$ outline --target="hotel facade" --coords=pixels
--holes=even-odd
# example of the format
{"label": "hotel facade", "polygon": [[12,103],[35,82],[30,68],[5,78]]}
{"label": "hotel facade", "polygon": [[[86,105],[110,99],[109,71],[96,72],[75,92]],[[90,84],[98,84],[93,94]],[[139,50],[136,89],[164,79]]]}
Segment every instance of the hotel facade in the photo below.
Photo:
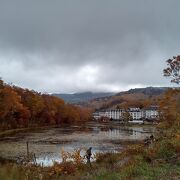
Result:
{"label": "hotel facade", "polygon": [[127,110],[123,109],[108,109],[100,111],[94,113],[93,116],[95,119],[106,118],[113,120],[123,120],[124,118],[124,114],[127,113],[128,113],[132,120],[145,120],[145,119],[149,120],[153,120],[158,119],[159,115],[158,108],[157,106],[151,106],[148,108],[141,109],[136,107],[137,108],[128,108]]}

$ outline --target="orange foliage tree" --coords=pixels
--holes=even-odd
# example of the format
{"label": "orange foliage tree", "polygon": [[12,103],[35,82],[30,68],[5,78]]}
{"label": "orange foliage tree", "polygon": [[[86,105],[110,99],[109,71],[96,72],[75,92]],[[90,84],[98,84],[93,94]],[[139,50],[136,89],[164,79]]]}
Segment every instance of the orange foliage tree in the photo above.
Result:
{"label": "orange foliage tree", "polygon": [[180,89],[169,89],[164,95],[164,97],[160,100],[159,104],[160,108],[160,120],[164,123],[162,124],[166,126],[164,127],[170,127],[174,126],[178,127],[180,124]]}
{"label": "orange foliage tree", "polygon": [[[166,126],[164,127],[171,127],[178,128],[180,124],[180,88],[173,88],[168,90],[167,90],[163,97],[160,101],[159,103],[160,109],[160,119],[163,123],[162,124]],[[167,60],[168,66],[167,68],[163,70],[164,76],[172,77],[171,78],[171,82],[179,84],[180,80],[180,76],[179,72],[180,68],[180,56],[175,57],[174,55],[173,59],[171,59]]]}
{"label": "orange foliage tree", "polygon": [[5,83],[0,78],[0,128],[12,128],[32,126],[38,126],[55,124],[58,125],[64,123],[69,123],[89,120],[91,113],[88,109],[83,109],[74,105],[65,104],[63,100],[59,98],[45,94],[42,94],[31,90],[20,88],[15,86],[11,86]]}

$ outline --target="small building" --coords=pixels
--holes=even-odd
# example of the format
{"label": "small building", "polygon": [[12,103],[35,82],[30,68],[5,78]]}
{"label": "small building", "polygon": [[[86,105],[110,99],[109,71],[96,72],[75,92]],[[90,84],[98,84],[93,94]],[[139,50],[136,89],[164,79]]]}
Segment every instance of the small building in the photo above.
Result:
{"label": "small building", "polygon": [[100,119],[101,115],[100,117],[99,112],[94,112],[93,114],[93,118],[96,120]]}

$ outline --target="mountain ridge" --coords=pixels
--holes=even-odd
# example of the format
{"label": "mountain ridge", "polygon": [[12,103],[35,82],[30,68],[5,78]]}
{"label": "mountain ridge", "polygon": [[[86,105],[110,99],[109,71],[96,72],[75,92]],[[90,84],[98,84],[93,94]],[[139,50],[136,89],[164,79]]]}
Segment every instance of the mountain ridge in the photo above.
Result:
{"label": "mountain ridge", "polygon": [[106,100],[112,97],[121,96],[127,94],[134,94],[141,93],[145,95],[150,97],[152,96],[156,96],[161,94],[166,91],[166,90],[171,87],[155,87],[149,86],[151,87],[140,88],[136,88],[130,89],[127,91],[122,91],[117,93],[109,92],[93,92],[89,91],[73,93],[74,94],[62,93],[55,93],[51,95],[61,98],[67,103],[78,104],[82,105],[86,105],[86,103],[88,103],[92,101],[101,101]]}
{"label": "mountain ridge", "polygon": [[106,97],[102,97],[96,98],[86,102],[83,102],[79,105],[86,107],[91,108],[95,110],[101,109],[114,108],[128,106],[146,106],[144,105],[148,102],[149,103],[156,104],[159,97],[160,98],[163,94],[163,93],[171,87],[147,87],[145,88],[137,88],[131,89],[127,91],[123,91],[115,94],[111,96]]}
{"label": "mountain ridge", "polygon": [[61,98],[67,103],[79,104],[79,103],[88,101],[94,99],[103,97],[107,97],[113,95],[115,95],[115,93],[111,92],[99,92],[95,93],[97,92],[85,91],[87,92],[82,92],[70,94],[62,93],[55,93],[51,95]]}

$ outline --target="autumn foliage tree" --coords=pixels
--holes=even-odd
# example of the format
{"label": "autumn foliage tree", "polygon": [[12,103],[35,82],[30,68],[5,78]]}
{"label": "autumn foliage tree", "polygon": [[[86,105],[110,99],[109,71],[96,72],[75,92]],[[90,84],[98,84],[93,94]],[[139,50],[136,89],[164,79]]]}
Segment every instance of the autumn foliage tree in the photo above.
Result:
{"label": "autumn foliage tree", "polygon": [[180,55],[176,56],[175,56],[171,59],[169,59],[166,61],[168,66],[165,70],[164,68],[163,74],[164,72],[164,76],[169,77],[171,77],[171,82],[179,84],[180,82]]}
{"label": "autumn foliage tree", "polygon": [[[179,127],[180,123],[180,88],[173,88],[171,89],[170,89],[165,93],[163,98],[161,99],[159,103],[160,111],[160,119],[162,123],[164,126],[169,128],[172,127]],[[171,77],[171,82],[179,84],[180,80],[180,76],[179,72],[180,68],[180,56],[177,56],[172,59],[167,60],[168,66],[167,68],[163,70],[165,76]]]}
{"label": "autumn foliage tree", "polygon": [[29,116],[30,118],[30,113],[27,107],[24,107],[22,103],[21,102],[21,97],[9,86],[4,86],[4,87],[0,89],[0,111],[1,125],[4,127],[12,127],[14,128],[19,125],[18,124],[22,126],[26,126],[28,124]]}
{"label": "autumn foliage tree", "polygon": [[25,89],[18,87],[9,85],[5,83],[0,78],[0,128],[10,129],[11,128],[23,127],[34,126],[51,125],[56,124],[54,125],[59,125],[63,123],[69,123],[83,121],[87,121],[90,117],[90,111],[87,109],[83,109],[74,105],[67,104],[66,105],[62,99],[46,94],[42,94],[31,90]]}
{"label": "autumn foliage tree", "polygon": [[122,113],[122,117],[121,117],[124,123],[127,123],[132,120],[132,117],[128,111],[126,111]]}
{"label": "autumn foliage tree", "polygon": [[159,104],[160,108],[160,119],[164,126],[166,127],[170,127],[174,126],[178,127],[180,124],[180,89],[169,89],[164,95],[164,97],[160,100]]}

